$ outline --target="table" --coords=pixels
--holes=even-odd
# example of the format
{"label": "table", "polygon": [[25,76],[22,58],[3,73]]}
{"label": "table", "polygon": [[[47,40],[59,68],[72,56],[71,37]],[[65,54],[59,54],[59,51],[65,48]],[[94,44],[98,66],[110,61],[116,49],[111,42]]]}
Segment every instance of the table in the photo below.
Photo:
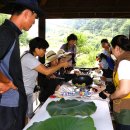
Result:
{"label": "table", "polygon": [[[94,123],[97,130],[114,130],[113,128],[112,121],[110,116],[109,105],[108,107],[108,102],[104,100],[105,101],[101,100],[92,100],[82,99],[82,100],[86,101],[84,102],[92,101],[96,104],[97,108],[96,112],[90,116],[94,119]],[[60,99],[58,98],[48,98],[47,100],[42,106],[39,110],[30,121],[25,127],[23,130],[25,130],[29,127],[35,122],[43,121],[49,118],[50,116],[46,110],[46,108],[49,102],[54,101],[56,101]],[[70,97],[65,97],[65,99],[70,99]],[[76,99],[72,97],[71,99]],[[77,99],[77,100],[81,100],[81,99]]]}

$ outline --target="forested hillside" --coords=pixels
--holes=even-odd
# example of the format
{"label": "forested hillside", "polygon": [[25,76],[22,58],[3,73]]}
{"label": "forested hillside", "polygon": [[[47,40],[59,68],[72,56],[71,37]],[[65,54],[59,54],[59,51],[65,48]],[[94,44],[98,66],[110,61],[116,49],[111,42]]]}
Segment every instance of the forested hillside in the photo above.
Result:
{"label": "forested hillside", "polygon": [[[78,41],[77,45],[78,49],[77,60],[77,66],[84,67],[91,67],[95,66],[95,58],[97,54],[101,51],[101,48],[100,43],[101,39],[106,38],[110,41],[109,42],[111,41],[112,37],[119,34],[123,34],[129,37],[130,23],[130,19],[47,19],[46,22],[46,39],[49,43],[50,45],[49,50],[55,50],[55,51],[59,50],[62,44],[65,43],[66,43],[66,39],[69,34],[71,33],[75,33],[78,37]],[[24,32],[22,36],[21,34],[20,42],[22,46],[26,46],[27,42],[28,44],[28,39],[30,39],[27,33],[28,32]],[[10,17],[7,15],[0,14],[0,25],[4,20],[4,19]]]}
{"label": "forested hillside", "polygon": [[71,33],[75,33],[78,37],[78,44],[77,42],[78,49],[77,66],[84,67],[91,67],[95,66],[95,58],[97,54],[101,51],[101,48],[100,43],[101,39],[106,38],[110,41],[109,42],[111,41],[112,37],[119,34],[123,34],[127,36],[129,36],[130,20],[130,19],[57,19],[49,20],[50,19],[46,20],[47,25],[46,26],[46,38],[50,44],[50,49],[52,49],[52,48],[56,51],[59,49],[62,44],[66,42],[66,37]]}

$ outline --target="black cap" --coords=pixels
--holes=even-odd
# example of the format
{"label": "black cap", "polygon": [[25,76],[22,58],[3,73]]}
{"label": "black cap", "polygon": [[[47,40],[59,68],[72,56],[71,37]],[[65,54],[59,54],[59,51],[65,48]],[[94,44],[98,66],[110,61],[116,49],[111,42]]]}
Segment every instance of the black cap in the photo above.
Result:
{"label": "black cap", "polygon": [[4,6],[1,10],[1,12],[5,13],[3,12],[8,13],[12,13],[13,8],[16,6],[22,6],[35,12],[35,14],[36,12],[38,16],[42,16],[43,14],[42,10],[38,5],[38,1],[36,0],[17,0],[10,2],[6,3],[5,8]]}

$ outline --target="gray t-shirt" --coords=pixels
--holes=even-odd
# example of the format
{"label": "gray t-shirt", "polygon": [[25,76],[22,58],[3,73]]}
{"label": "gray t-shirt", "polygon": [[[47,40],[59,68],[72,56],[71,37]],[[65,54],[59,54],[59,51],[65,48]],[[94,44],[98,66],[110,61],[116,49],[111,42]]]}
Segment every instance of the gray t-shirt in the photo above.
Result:
{"label": "gray t-shirt", "polygon": [[23,77],[24,84],[25,88],[26,94],[30,94],[33,93],[34,88],[36,84],[36,80],[38,75],[38,72],[35,70],[34,69],[41,64],[36,57],[35,58],[32,54],[28,53],[24,55],[21,60],[22,67]]}

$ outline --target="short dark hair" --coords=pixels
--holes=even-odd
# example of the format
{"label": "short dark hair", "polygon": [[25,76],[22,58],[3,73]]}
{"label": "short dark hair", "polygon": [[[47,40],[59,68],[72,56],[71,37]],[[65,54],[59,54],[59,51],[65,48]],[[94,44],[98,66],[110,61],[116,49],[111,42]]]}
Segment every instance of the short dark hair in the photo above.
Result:
{"label": "short dark hair", "polygon": [[74,40],[78,40],[77,36],[75,34],[71,34],[67,37],[67,41]]}
{"label": "short dark hair", "polygon": [[108,43],[108,40],[106,39],[102,39],[101,41],[101,45],[103,43]]}
{"label": "short dark hair", "polygon": [[114,37],[111,42],[112,47],[115,48],[117,46],[118,46],[122,49],[126,51],[130,51],[130,40],[124,35],[118,35]]}
{"label": "short dark hair", "polygon": [[34,52],[36,48],[41,49],[47,49],[49,46],[48,42],[44,39],[39,37],[38,37],[31,39],[29,42],[29,48],[31,53],[33,53]]}

